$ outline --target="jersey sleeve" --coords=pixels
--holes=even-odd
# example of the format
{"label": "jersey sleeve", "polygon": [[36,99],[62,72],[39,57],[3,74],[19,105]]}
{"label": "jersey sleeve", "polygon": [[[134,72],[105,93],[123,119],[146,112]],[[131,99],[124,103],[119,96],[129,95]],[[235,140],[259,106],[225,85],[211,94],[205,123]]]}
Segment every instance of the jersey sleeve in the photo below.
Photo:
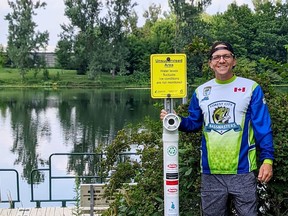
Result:
{"label": "jersey sleeve", "polygon": [[274,152],[273,141],[271,125],[271,120],[267,105],[265,100],[263,91],[259,85],[258,84],[252,93],[251,104],[251,120],[254,133],[255,137],[256,145],[260,150],[260,160],[262,161],[265,159],[274,159]]}
{"label": "jersey sleeve", "polygon": [[202,128],[203,122],[203,118],[202,111],[199,105],[199,101],[197,96],[196,91],[195,91],[192,96],[188,109],[189,115],[188,117],[179,116],[181,117],[181,122],[179,128],[179,130],[185,132],[189,132],[196,131]]}

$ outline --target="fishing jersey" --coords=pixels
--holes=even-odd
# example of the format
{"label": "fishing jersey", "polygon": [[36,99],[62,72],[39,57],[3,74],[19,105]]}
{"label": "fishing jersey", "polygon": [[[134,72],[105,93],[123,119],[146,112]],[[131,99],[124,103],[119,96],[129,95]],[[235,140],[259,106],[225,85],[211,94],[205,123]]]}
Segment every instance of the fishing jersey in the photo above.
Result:
{"label": "fishing jersey", "polygon": [[193,95],[188,109],[189,113],[189,117],[181,117],[181,122],[179,128],[180,131],[191,132],[202,128],[203,132],[201,147],[201,172],[205,174],[241,174],[250,172],[257,169],[256,154],[256,145],[260,150],[260,160],[269,159],[274,160],[274,152],[270,117],[262,89],[255,81],[240,77],[233,76],[230,80],[224,81],[213,79],[198,87],[195,91]]}

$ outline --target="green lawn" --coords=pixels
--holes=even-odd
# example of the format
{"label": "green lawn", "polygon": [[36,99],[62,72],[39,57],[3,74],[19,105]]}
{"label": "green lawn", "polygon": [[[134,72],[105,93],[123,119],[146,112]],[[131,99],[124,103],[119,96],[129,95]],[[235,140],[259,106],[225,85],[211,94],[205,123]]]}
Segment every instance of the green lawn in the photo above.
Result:
{"label": "green lawn", "polygon": [[48,69],[49,73],[49,79],[44,79],[43,73],[41,72],[38,73],[37,76],[34,76],[34,71],[29,71],[25,76],[24,80],[21,79],[20,73],[16,69],[6,68],[0,68],[0,86],[3,87],[64,87],[80,87],[84,88],[91,87],[129,87],[133,86],[129,81],[127,76],[117,76],[113,77],[109,74],[105,73],[101,73],[97,76],[95,80],[88,79],[88,75],[77,75],[75,70],[50,69]]}

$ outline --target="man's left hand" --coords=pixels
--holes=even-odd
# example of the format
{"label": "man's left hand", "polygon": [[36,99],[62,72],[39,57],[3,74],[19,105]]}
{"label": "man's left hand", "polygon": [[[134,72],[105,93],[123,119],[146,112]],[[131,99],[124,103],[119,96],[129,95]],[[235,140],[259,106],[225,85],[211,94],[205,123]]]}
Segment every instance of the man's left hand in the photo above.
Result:
{"label": "man's left hand", "polygon": [[259,170],[258,179],[261,183],[265,183],[269,182],[273,175],[273,168],[271,164],[269,164],[263,163],[260,168]]}

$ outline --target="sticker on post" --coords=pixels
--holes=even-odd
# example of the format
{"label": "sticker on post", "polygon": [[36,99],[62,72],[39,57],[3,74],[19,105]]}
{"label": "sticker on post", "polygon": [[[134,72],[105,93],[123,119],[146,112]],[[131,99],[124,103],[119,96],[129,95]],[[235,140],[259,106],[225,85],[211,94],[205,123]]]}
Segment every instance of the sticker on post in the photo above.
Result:
{"label": "sticker on post", "polygon": [[178,164],[176,163],[168,163],[166,166],[166,170],[173,171],[177,171],[178,169]]}
{"label": "sticker on post", "polygon": [[170,196],[177,196],[178,194],[178,187],[179,189],[178,185],[166,185],[167,195]]}
{"label": "sticker on post", "polygon": [[178,173],[166,173],[166,179],[171,179],[169,180],[174,179],[178,179]]}
{"label": "sticker on post", "polygon": [[167,152],[169,156],[175,156],[176,155],[178,151],[176,146],[170,146],[167,148]]}
{"label": "sticker on post", "polygon": [[166,180],[166,185],[178,185],[179,183],[179,181],[177,180]]}

